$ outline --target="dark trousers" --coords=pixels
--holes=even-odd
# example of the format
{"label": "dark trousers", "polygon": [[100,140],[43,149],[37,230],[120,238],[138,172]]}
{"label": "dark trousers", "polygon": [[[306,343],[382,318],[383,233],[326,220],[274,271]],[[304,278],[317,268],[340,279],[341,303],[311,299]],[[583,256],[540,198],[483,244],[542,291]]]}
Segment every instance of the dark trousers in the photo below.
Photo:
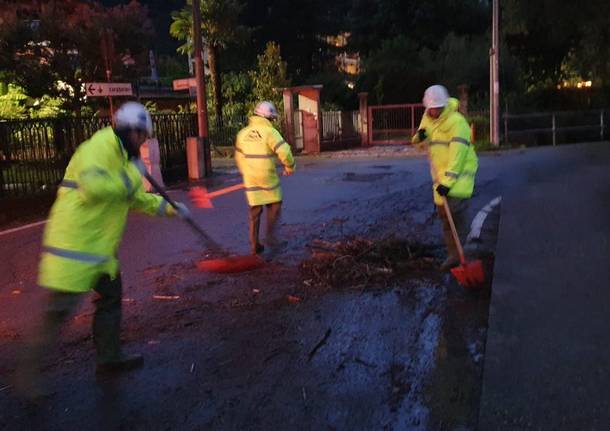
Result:
{"label": "dark trousers", "polygon": [[[93,336],[97,354],[97,363],[110,362],[119,358],[121,354],[120,337],[120,331],[122,312],[122,282],[119,274],[113,281],[108,275],[102,275],[95,288],[96,296],[94,300],[95,310],[92,325]],[[54,291],[50,291],[40,327],[29,341],[25,352],[23,366],[31,373],[36,373],[39,369],[43,356],[57,345],[62,326],[74,314],[82,299],[83,294]]]}
{"label": "dark trousers", "polygon": [[248,215],[249,221],[249,239],[252,253],[256,253],[257,245],[259,245],[259,234],[261,217],[264,206],[266,209],[266,234],[265,243],[268,245],[273,246],[277,240],[276,236],[278,223],[281,215],[281,211],[282,201],[264,205],[250,206]]}
{"label": "dark trousers", "polygon": [[[449,198],[447,200],[457,232],[461,242],[463,243],[468,233],[468,215],[469,199]],[[437,212],[442,223],[443,238],[447,247],[449,257],[457,258],[458,256],[457,247],[454,241],[448,219],[443,206],[437,205]]]}

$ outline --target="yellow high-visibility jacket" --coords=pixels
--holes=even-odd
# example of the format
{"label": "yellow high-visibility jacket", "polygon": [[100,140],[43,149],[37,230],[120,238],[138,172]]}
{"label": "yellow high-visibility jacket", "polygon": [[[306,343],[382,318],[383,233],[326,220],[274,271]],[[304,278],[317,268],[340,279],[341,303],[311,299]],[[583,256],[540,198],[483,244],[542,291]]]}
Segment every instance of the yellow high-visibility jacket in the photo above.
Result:
{"label": "yellow high-visibility jacket", "polygon": [[296,166],[290,146],[273,126],[268,119],[253,115],[249,120],[249,124],[238,133],[236,140],[235,160],[243,178],[248,204],[254,206],[278,202],[282,201],[282,193],[280,185],[280,180],[276,172],[275,157],[279,158],[285,169],[290,172],[294,171]]}
{"label": "yellow high-visibility jacket", "polygon": [[[450,98],[447,105],[437,120],[431,117],[425,112],[418,129],[425,129],[427,137],[425,143],[427,143],[430,161],[430,169],[433,182],[433,189],[434,201],[436,205],[442,205],[441,197],[436,191],[436,187],[441,183],[450,189],[448,196],[463,199],[471,197],[474,189],[475,178],[478,167],[478,159],[474,147],[471,143],[471,131],[466,119],[457,111],[458,99]],[[416,144],[420,143],[417,133],[411,140]]]}
{"label": "yellow high-visibility jacket", "polygon": [[46,288],[70,292],[85,292],[92,289],[103,274],[108,274],[112,279],[117,276],[119,267],[117,257],[118,248],[126,224],[129,208],[149,214],[170,215],[174,214],[161,197],[145,193],[139,171],[128,159],[127,152],[110,126],[95,133],[91,138],[80,145],[70,161],[51,210],[49,220],[44,232],[38,284]]}

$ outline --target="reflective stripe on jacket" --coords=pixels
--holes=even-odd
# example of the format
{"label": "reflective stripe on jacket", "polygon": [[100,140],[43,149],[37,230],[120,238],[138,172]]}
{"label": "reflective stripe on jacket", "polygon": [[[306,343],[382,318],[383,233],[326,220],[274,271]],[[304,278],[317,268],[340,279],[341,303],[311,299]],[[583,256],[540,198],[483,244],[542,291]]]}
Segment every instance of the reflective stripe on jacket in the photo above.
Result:
{"label": "reflective stripe on jacket", "polygon": [[236,140],[235,157],[236,163],[242,175],[249,206],[263,205],[282,201],[282,194],[280,180],[276,172],[275,158],[277,157],[287,170],[292,172],[295,168],[295,163],[290,146],[273,126],[270,121],[262,117],[252,116],[249,120],[249,124],[238,133]]}
{"label": "reflective stripe on jacket", "polygon": [[[454,98],[450,98],[448,103],[438,119],[434,119],[425,113],[418,129],[425,129],[427,137],[426,141],[429,153],[431,174],[433,181],[434,204],[441,205],[442,201],[436,190],[437,184],[442,184],[450,188],[448,196],[458,198],[470,198],[473,192],[476,173],[478,169],[478,159],[474,147],[470,141],[471,134],[469,126],[466,120],[457,110],[459,101]],[[417,134],[411,140],[415,143],[420,143]]]}
{"label": "reflective stripe on jacket", "polygon": [[107,127],[95,133],[91,138],[80,145],[70,161],[63,180],[57,193],[44,234],[38,282],[42,286],[50,289],[73,292],[84,292],[92,289],[103,274],[109,274],[113,279],[118,273],[117,252],[127,219],[129,208],[149,214],[166,215],[166,205],[161,197],[145,193],[139,171],[128,159],[126,151],[111,127]]}

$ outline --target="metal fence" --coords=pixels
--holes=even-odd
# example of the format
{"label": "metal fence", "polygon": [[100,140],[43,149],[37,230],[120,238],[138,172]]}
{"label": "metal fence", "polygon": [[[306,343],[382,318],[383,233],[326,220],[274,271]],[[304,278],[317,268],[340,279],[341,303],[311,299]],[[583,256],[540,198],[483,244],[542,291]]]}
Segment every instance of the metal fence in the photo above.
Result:
{"label": "metal fence", "polygon": [[[65,118],[61,119],[45,119],[0,121],[0,197],[33,195],[53,192],[63,177],[66,166],[78,145],[92,135],[96,131],[110,124],[109,118]],[[165,179],[170,182],[186,178],[186,156],[185,145],[187,136],[196,136],[197,123],[195,114],[161,114],[152,116],[156,136],[159,141],[161,157],[161,168]]]}
{"label": "metal fence", "polygon": [[327,111],[321,113],[322,121],[321,146],[322,151],[342,149],[359,145],[360,141],[360,115],[359,111]]}
{"label": "metal fence", "polygon": [[524,114],[504,114],[503,119],[503,143],[515,145],[537,146],[548,145],[557,145],[567,143],[573,143],[604,140],[610,138],[608,124],[610,117],[610,110],[605,109],[601,110],[577,111],[568,111]]}
{"label": "metal fence", "polygon": [[211,124],[209,130],[209,137],[211,145],[215,147],[233,147],[236,136],[240,129],[246,126],[248,122],[247,116],[240,116],[228,117],[224,116],[222,122],[222,123]]}
{"label": "metal fence", "polygon": [[368,130],[369,136],[369,145],[384,144],[406,144],[414,134],[420,122],[425,110],[422,104],[402,104],[398,105],[388,105],[368,106],[369,126]]}

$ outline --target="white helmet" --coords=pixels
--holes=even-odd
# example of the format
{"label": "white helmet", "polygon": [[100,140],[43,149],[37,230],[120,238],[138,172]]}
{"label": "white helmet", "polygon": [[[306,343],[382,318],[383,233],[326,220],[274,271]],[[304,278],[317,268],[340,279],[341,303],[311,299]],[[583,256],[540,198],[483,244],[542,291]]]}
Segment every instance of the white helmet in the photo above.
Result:
{"label": "white helmet", "polygon": [[142,104],[135,102],[126,102],[116,111],[114,117],[115,127],[120,128],[135,129],[145,131],[150,138],[153,133],[153,126],[150,114]]}
{"label": "white helmet", "polygon": [[426,109],[431,108],[437,108],[446,106],[449,98],[448,91],[444,86],[440,85],[433,85],[426,89],[424,95],[423,99],[423,103]]}
{"label": "white helmet", "polygon": [[278,117],[278,113],[275,107],[272,102],[266,101],[262,101],[264,102],[259,102],[256,106],[254,110],[254,114],[268,119],[274,119]]}

